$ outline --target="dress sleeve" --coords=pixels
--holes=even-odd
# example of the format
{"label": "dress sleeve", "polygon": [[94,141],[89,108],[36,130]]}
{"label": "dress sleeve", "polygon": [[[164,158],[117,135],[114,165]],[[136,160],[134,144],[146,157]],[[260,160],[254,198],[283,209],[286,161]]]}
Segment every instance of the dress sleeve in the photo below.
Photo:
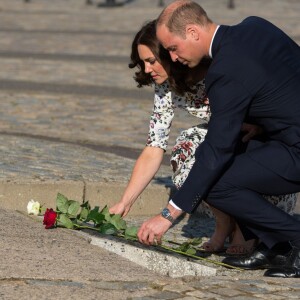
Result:
{"label": "dress sleeve", "polygon": [[148,137],[147,141],[146,146],[158,147],[166,151],[168,145],[169,135],[170,129],[174,115],[174,109],[172,103],[172,92],[170,91],[168,83],[165,83],[160,85],[155,85],[154,105],[152,114],[151,115],[150,120]]}

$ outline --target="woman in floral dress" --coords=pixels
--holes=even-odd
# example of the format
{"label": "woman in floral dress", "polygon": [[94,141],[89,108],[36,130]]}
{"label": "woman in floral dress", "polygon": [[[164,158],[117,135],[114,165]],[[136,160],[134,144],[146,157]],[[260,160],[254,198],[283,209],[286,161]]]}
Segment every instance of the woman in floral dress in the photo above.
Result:
{"label": "woman in floral dress", "polygon": [[[130,68],[138,68],[134,78],[139,87],[147,85],[154,85],[154,106],[150,121],[149,132],[146,145],[136,162],[129,182],[120,201],[110,208],[110,213],[121,214],[123,217],[127,215],[135,201],[147,186],[158,171],[168,144],[170,130],[176,107],[185,110],[199,119],[200,124],[183,131],[177,139],[172,151],[171,164],[174,173],[172,179],[178,189],[183,184],[195,160],[195,151],[205,137],[210,116],[209,103],[205,93],[204,78],[207,64],[200,65],[192,70],[179,64],[175,66],[170,60],[168,52],[160,46],[155,34],[155,20],[142,27],[133,40],[132,47]],[[226,238],[232,236],[231,244],[226,252],[239,254],[249,250],[254,245],[254,241],[245,241],[235,221],[228,215],[215,209],[209,208],[205,203],[201,205],[205,213],[216,217],[216,226],[215,231],[209,242],[203,245],[205,250],[213,252],[223,249]],[[296,201],[296,194],[281,196],[269,196],[268,199],[286,211],[292,214]],[[248,133],[244,137],[245,141],[255,134],[258,127],[245,125],[245,129]]]}

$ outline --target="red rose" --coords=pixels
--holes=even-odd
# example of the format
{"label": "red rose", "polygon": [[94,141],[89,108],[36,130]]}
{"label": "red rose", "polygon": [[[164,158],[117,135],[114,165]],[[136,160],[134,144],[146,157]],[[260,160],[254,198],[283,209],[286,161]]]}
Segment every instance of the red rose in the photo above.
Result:
{"label": "red rose", "polygon": [[54,227],[54,226],[56,222],[57,214],[52,208],[50,209],[47,208],[46,213],[45,211],[43,223],[45,226],[46,224],[45,228],[48,229]]}

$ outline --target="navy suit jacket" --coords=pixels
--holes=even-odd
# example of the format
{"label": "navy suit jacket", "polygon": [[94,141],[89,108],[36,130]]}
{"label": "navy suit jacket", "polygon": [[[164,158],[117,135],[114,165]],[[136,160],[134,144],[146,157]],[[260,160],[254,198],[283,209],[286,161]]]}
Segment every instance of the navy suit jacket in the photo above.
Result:
{"label": "navy suit jacket", "polygon": [[251,158],[287,179],[300,181],[300,47],[281,30],[269,22],[259,17],[248,17],[239,24],[232,26],[220,26],[213,41],[212,50],[213,60],[206,77],[206,89],[210,104],[212,116],[208,126],[208,131],[204,141],[198,148],[196,152],[196,161],[185,182],[172,199],[175,204],[187,212],[191,213],[208,194],[211,188],[230,165],[234,157],[243,121],[248,120],[263,127],[269,140],[267,144],[256,145],[255,155]]}

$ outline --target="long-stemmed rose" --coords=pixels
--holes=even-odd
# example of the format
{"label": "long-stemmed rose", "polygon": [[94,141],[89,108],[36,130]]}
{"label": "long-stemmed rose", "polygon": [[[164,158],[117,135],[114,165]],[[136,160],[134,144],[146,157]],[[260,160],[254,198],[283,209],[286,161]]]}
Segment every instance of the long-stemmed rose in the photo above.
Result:
{"label": "long-stemmed rose", "polygon": [[52,208],[50,209],[47,208],[45,213],[44,216],[43,224],[44,224],[46,229],[48,229],[54,227],[55,227],[56,223],[57,214]]}
{"label": "long-stemmed rose", "polygon": [[[115,214],[110,214],[108,207],[106,206],[100,211],[98,206],[95,206],[92,210],[87,200],[80,204],[78,201],[70,200],[58,192],[56,202],[56,212],[51,208],[47,208],[44,215],[43,223],[46,229],[57,227],[61,227],[78,230],[85,229],[94,230],[102,234],[112,235],[132,241],[138,241],[137,236],[138,228],[135,226],[128,227],[126,223],[122,218],[121,215]],[[230,268],[239,269],[219,262],[210,260],[197,255],[197,253],[201,249],[197,247],[201,243],[201,239],[195,238],[181,244],[171,241],[163,241],[169,244],[177,244],[176,248],[171,247],[161,244],[156,246],[156,247],[190,257],[194,259],[203,260]]]}

